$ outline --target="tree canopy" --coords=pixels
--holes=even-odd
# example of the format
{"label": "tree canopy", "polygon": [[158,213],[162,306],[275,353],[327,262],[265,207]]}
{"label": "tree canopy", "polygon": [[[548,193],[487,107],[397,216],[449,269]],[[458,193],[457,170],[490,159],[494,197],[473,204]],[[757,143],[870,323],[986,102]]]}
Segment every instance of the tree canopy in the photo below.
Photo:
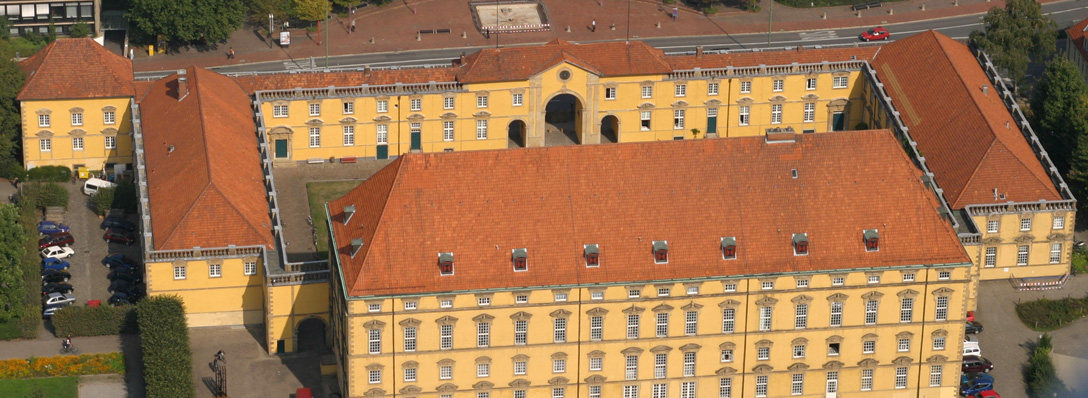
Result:
{"label": "tree canopy", "polygon": [[330,12],[329,5],[326,0],[294,0],[294,15],[301,20],[314,22],[317,21],[324,20],[328,12]]}
{"label": "tree canopy", "polygon": [[971,32],[970,38],[973,43],[990,55],[993,62],[1007,72],[1008,76],[1018,83],[1022,81],[1031,63],[1040,62],[1055,51],[1055,44],[1057,36],[1057,24],[1042,13],[1040,4],[1034,0],[1008,0],[1004,9],[993,7],[983,18],[984,30]]}
{"label": "tree canopy", "polygon": [[26,255],[25,238],[23,227],[17,223],[20,215],[15,206],[10,204],[0,204],[0,321],[7,321],[20,314],[24,308],[20,305],[25,294],[24,287],[22,281],[24,277],[22,263]]}
{"label": "tree canopy", "polygon": [[1064,57],[1056,57],[1047,64],[1045,71],[1034,90],[1031,106],[1034,122],[1034,126],[1056,167],[1063,172],[1069,170],[1072,148],[1082,136],[1088,137],[1088,86],[1074,64]]}
{"label": "tree canopy", "polygon": [[132,0],[132,7],[126,15],[131,25],[142,40],[149,42],[154,41],[158,35],[162,35],[166,41],[174,43],[200,41],[215,43],[226,40],[231,34],[240,27],[245,16],[246,7],[242,0]]}

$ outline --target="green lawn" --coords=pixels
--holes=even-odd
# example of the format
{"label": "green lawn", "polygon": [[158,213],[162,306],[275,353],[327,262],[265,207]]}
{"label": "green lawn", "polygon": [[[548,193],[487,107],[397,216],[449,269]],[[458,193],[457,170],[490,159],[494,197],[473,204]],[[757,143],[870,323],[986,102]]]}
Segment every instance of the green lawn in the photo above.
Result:
{"label": "green lawn", "polygon": [[17,380],[0,380],[0,391],[4,391],[3,396],[13,398],[35,398],[39,397],[58,398],[78,398],[78,377],[56,377],[54,378],[21,379]]}
{"label": "green lawn", "polygon": [[361,183],[361,181],[337,181],[333,182],[314,182],[306,184],[310,211],[311,216],[314,221],[315,227],[317,234],[317,253],[320,258],[324,259],[328,259],[328,244],[327,246],[328,235],[325,224],[325,203],[340,197]]}
{"label": "green lawn", "polygon": [[1037,331],[1052,331],[1060,328],[1083,317],[1088,314],[1088,298],[1067,298],[1052,300],[1044,299],[1016,304],[1016,310],[1021,321],[1030,328]]}

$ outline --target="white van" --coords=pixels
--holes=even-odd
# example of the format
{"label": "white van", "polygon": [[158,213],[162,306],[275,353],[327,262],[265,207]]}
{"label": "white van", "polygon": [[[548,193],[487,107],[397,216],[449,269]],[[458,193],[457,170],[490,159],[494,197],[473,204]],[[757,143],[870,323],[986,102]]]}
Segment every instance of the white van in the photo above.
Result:
{"label": "white van", "polygon": [[977,340],[972,336],[967,336],[967,339],[964,341],[963,356],[981,356],[981,351]]}
{"label": "white van", "polygon": [[83,193],[89,196],[93,196],[98,193],[99,190],[105,188],[113,188],[117,185],[109,181],[97,178],[89,178],[85,183],[83,187]]}

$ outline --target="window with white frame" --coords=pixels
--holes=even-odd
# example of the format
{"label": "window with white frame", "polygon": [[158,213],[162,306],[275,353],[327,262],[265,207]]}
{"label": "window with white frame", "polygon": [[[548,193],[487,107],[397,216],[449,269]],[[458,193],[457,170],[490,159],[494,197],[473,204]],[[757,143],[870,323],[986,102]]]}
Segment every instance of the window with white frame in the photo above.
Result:
{"label": "window with white frame", "polygon": [[477,347],[490,347],[490,322],[478,322],[477,325]]}
{"label": "window with white frame", "polygon": [[801,395],[803,392],[804,374],[791,374],[791,395]]}
{"label": "window with white frame", "polygon": [[116,141],[116,137],[110,136],[106,136],[108,137],[104,137],[104,145],[105,149],[110,150],[116,149],[117,147]]}
{"label": "window with white frame", "polygon": [[72,140],[72,149],[75,150],[79,151],[84,150],[84,141],[82,137],[73,137]]}
{"label": "window with white frame", "polygon": [[946,337],[939,336],[933,338],[933,342],[932,346],[933,346],[932,350],[944,350],[946,346]]}
{"label": "window with white frame", "polygon": [[768,306],[762,306],[759,310],[760,323],[759,324],[759,330],[763,331],[767,331],[771,330],[772,322],[772,307]]}
{"label": "window with white frame", "polygon": [[838,371],[828,371],[826,377],[826,392],[828,396],[832,396],[838,392]]}
{"label": "window with white frame", "polygon": [[913,318],[913,298],[907,297],[903,297],[901,300],[901,313],[900,322],[905,323],[912,322]]}
{"label": "window with white frame", "polygon": [[355,114],[354,113],[354,102],[343,102],[342,107],[342,114],[347,115]]}
{"label": "window with white frame", "polygon": [[652,384],[652,390],[650,398],[667,398],[668,394],[667,393],[667,384],[661,383]]}
{"label": "window with white frame", "polygon": [[443,141],[454,141],[454,121],[443,121]]}
{"label": "window with white frame", "polygon": [[830,303],[830,326],[837,327],[842,325],[843,302],[838,301],[834,301]]}
{"label": "window with white frame", "polygon": [[793,358],[805,358],[806,356],[806,350],[807,346],[803,344],[797,344],[792,347]]}
{"label": "window with white frame", "polygon": [[653,87],[648,85],[646,86],[642,86],[641,89],[641,98],[652,98],[653,91]]}
{"label": "window with white frame", "polygon": [[693,336],[697,334],[698,320],[698,311],[685,311],[685,335],[689,336]]}
{"label": "window with white frame", "polygon": [[638,371],[638,357],[635,355],[627,355],[625,358],[625,380],[636,380]]}
{"label": "window with white frame", "polygon": [[379,304],[368,304],[368,312],[380,312],[381,310],[381,305]]}
{"label": "window with white frame", "polygon": [[668,332],[669,314],[666,312],[661,312],[656,314],[656,337],[667,337]]}
{"label": "window with white frame", "polygon": [[519,93],[515,93],[513,94],[512,95],[512,106],[522,106],[523,104],[523,94]]}
{"label": "window with white frame", "polygon": [[768,388],[768,376],[764,375],[756,376],[755,393],[755,397],[766,397]]}
{"label": "window with white frame", "polygon": [[942,378],[942,374],[943,366],[941,365],[930,365],[930,377],[929,382],[931,387],[936,387],[941,385]]}
{"label": "window with white frame", "polygon": [[309,146],[312,148],[316,148],[321,146],[321,138],[320,133],[321,129],[318,127],[309,127]]}
{"label": "window with white frame", "polygon": [[422,105],[422,99],[417,98],[415,99],[410,99],[410,110],[413,111],[421,111]]}
{"label": "window with white frame", "polygon": [[911,282],[915,281],[915,273],[911,272],[912,273],[906,273],[902,274],[903,282]]}
{"label": "window with white frame", "polygon": [[453,325],[446,324],[444,325],[440,325],[440,349],[452,349],[453,343]]}
{"label": "window with white frame", "polygon": [[738,122],[740,126],[745,126],[749,125],[750,121],[750,106],[739,106],[739,117]]}
{"label": "window with white frame", "polygon": [[878,275],[869,275],[867,278],[867,282],[871,284],[881,283],[880,282],[880,276]]}
{"label": "window with white frame", "polygon": [[999,221],[997,220],[990,220],[988,221],[987,222],[987,233],[997,233],[999,229]]}
{"label": "window with white frame", "polygon": [[684,129],[685,110],[679,109],[674,110],[674,129]]}
{"label": "window with white frame", "polygon": [[562,343],[566,342],[567,332],[566,330],[567,326],[567,318],[555,318],[553,321],[553,342],[558,343]]}
{"label": "window with white frame", "polygon": [[479,297],[477,298],[478,304],[478,306],[489,306],[491,303],[491,298],[489,297]]}
{"label": "window with white frame", "polygon": [[565,387],[555,387],[553,388],[552,389],[552,398],[565,398]]}
{"label": "window with white frame", "polygon": [[649,131],[651,128],[651,111],[640,111],[640,131]]}
{"label": "window with white frame", "polygon": [[483,139],[488,139],[488,120],[476,120],[476,137],[478,140]]}
{"label": "window with white frame", "polygon": [[733,354],[733,349],[722,349],[720,352],[720,362],[732,362],[734,357]]}
{"label": "window with white frame", "polygon": [[676,84],[675,87],[675,92],[674,90],[675,97],[682,97],[686,96],[686,85],[684,84]]}
{"label": "window with white frame", "polygon": [[871,391],[873,387],[873,377],[874,369],[861,369],[861,376],[860,391]]}
{"label": "window with white frame", "polygon": [[661,379],[666,378],[667,374],[667,354],[663,353],[657,353],[654,357],[654,378]]}
{"label": "window with white frame", "polygon": [[554,301],[559,302],[563,302],[567,301],[568,297],[567,293],[555,293],[554,296]]}
{"label": "window with white frame", "polygon": [[173,268],[174,272],[173,274],[175,280],[184,279],[186,279],[186,267],[182,266],[177,266]]}
{"label": "window with white frame", "polygon": [[388,101],[386,100],[377,100],[376,103],[376,111],[379,113],[384,113],[388,112]]}
{"label": "window with white frame", "polygon": [[450,365],[442,365],[439,369],[439,378],[443,380],[452,379],[452,366]]}
{"label": "window with white frame", "polygon": [[49,138],[42,138],[40,139],[39,140],[39,146],[40,152],[51,152],[51,139]]}
{"label": "window with white frame", "polygon": [[796,282],[796,287],[799,288],[805,288],[809,287],[809,280],[807,279],[797,279]]}
{"label": "window with white frame", "polygon": [[696,398],[696,387],[695,382],[686,381],[681,383],[681,391],[680,398]]}
{"label": "window with white frame", "polygon": [[1020,266],[1027,265],[1028,261],[1029,253],[1029,245],[1018,245],[1017,260],[1017,265]]}
{"label": "window with white frame", "polygon": [[895,367],[895,388],[899,389],[906,388],[907,384],[907,375],[908,367]]}
{"label": "window with white frame", "polygon": [[83,117],[82,113],[76,112],[75,113],[71,113],[71,125],[74,126],[82,126],[83,124]]}
{"label": "window with white frame", "polygon": [[368,372],[368,382],[371,384],[376,384],[381,382],[381,370],[371,370],[369,371]]}
{"label": "window with white frame", "polygon": [[523,345],[527,344],[527,320],[516,320],[515,323],[515,332],[514,341],[516,345]]}
{"label": "window with white frame", "polygon": [[639,315],[635,314],[628,314],[627,319],[627,326],[626,335],[628,339],[637,339],[639,336]]}
{"label": "window with white frame", "polygon": [[416,350],[417,327],[405,327],[403,332],[404,336],[404,351],[408,352],[412,352]]}
{"label": "window with white frame", "polygon": [[1065,217],[1063,216],[1058,216],[1053,218],[1052,227],[1052,229],[1059,230],[1064,229]]}
{"label": "window with white frame", "polygon": [[353,146],[355,142],[355,134],[354,132],[355,126],[348,125],[346,126],[342,126],[343,136],[343,146]]}
{"label": "window with white frame", "polygon": [[617,89],[615,88],[605,88],[605,99],[608,100],[615,100],[616,98]]}
{"label": "window with white frame", "polygon": [[757,350],[757,360],[769,360],[769,353],[770,347],[758,347]]}
{"label": "window with white frame", "polygon": [[490,371],[490,364],[488,363],[480,363],[478,364],[477,365],[477,377],[489,377]]}
{"label": "window with white frame", "polygon": [[815,90],[817,87],[817,79],[815,78],[807,78],[806,81],[806,90]]}
{"label": "window with white frame", "polygon": [[863,348],[862,352],[865,354],[871,354],[875,352],[875,341],[871,340],[865,340],[867,341],[863,341]]}
{"label": "window with white frame", "polygon": [[209,264],[209,277],[221,277],[221,264]]}
{"label": "window with white frame", "polygon": [[719,93],[719,83],[715,83],[711,82],[713,83],[708,83],[707,95],[718,95]]}
{"label": "window with white frame", "polygon": [[407,310],[416,310],[418,307],[418,302],[414,301],[406,301],[402,304],[404,304],[404,309]]}
{"label": "window with white frame", "polygon": [[752,84],[751,81],[742,81],[739,86],[740,92],[741,93],[751,93],[751,88]]}
{"label": "window with white frame", "polygon": [[1020,221],[1020,231],[1027,231],[1031,230],[1032,223],[1032,219],[1030,218],[1022,218]]}
{"label": "window with white frame", "polygon": [[566,360],[564,359],[558,358],[560,359],[554,359],[553,362],[553,373],[564,373],[566,370]]}
{"label": "window with white frame", "polygon": [[950,279],[951,273],[950,271],[942,271],[938,273],[938,279],[943,280],[945,280]]}
{"label": "window with white frame", "polygon": [[441,299],[443,300],[439,300],[440,309],[441,308],[452,308],[453,301],[449,299]]}
{"label": "window with white frame", "polygon": [[947,321],[948,312],[949,296],[940,296],[935,298],[935,317],[936,321]]}
{"label": "window with white frame", "polygon": [[732,398],[731,391],[731,384],[732,378],[719,378],[719,398]]}
{"label": "window with white frame", "polygon": [[593,357],[589,359],[589,370],[594,371],[598,371],[602,370],[603,366],[603,358],[599,357]]}
{"label": "window with white frame", "polygon": [[257,270],[256,263],[257,262],[245,262],[244,265],[243,269],[244,275],[255,275]]}
{"label": "window with white frame", "polygon": [[848,77],[846,76],[837,76],[833,78],[833,88],[847,88],[848,86]]}
{"label": "window with white frame", "polygon": [[804,122],[814,122],[815,108],[815,103],[804,103],[804,111],[803,116],[804,118]]}
{"label": "window with white frame", "polygon": [[695,377],[696,356],[696,352],[684,352],[683,373],[683,377]]}
{"label": "window with white frame", "polygon": [[417,377],[417,369],[415,368],[405,368],[404,371],[404,381],[408,382],[412,382],[416,381]]}
{"label": "window with white frame", "polygon": [[368,329],[368,350],[369,354],[381,354],[381,329]]}
{"label": "window with white frame", "polygon": [[443,100],[443,109],[454,109],[454,98],[452,97],[444,97]]}
{"label": "window with white frame", "polygon": [[765,281],[761,282],[761,289],[764,290],[770,290],[774,288],[774,282],[772,281]]}
{"label": "window with white frame", "polygon": [[771,124],[780,124],[782,121],[782,114],[783,104],[771,104]]}
{"label": "window with white frame", "polygon": [[476,394],[476,398],[490,398],[490,392],[477,392]]}
{"label": "window with white frame", "polygon": [[897,349],[899,352],[903,352],[910,351],[910,339],[908,338],[899,338],[897,341]]}
{"label": "window with white frame", "polygon": [[289,109],[287,105],[274,105],[273,108],[273,117],[287,117],[289,116],[288,109]]}
{"label": "window with white frame", "polygon": [[773,80],[773,91],[778,92],[780,92],[784,90],[784,80],[780,79],[777,79]]}
{"label": "window with white frame", "polygon": [[666,287],[662,287],[664,288],[658,288],[657,291],[657,296],[660,297],[669,297],[671,293],[671,289]]}
{"label": "window with white frame", "polygon": [[623,398],[637,398],[639,390],[638,385],[624,385],[623,388]]}
{"label": "window with white frame", "polygon": [[477,109],[478,108],[486,108],[488,107],[489,97],[485,95],[477,95],[476,100]]}
{"label": "window with white frame", "polygon": [[735,292],[737,288],[737,284],[735,283],[725,283],[727,284],[723,284],[723,291],[726,292]]}
{"label": "window with white frame", "polygon": [[588,386],[588,390],[589,398],[601,398],[602,396],[602,386],[598,385],[591,385],[593,386]]}
{"label": "window with white frame", "polygon": [[867,300],[865,304],[865,325],[872,325],[877,322],[877,318],[878,300]]}
{"label": "window with white frame", "polygon": [[309,116],[320,116],[321,112],[321,104],[317,103],[310,103],[308,109],[309,107]]}
{"label": "window with white frame", "polygon": [[795,329],[803,329],[807,328],[807,322],[808,304],[800,303],[795,305]]}
{"label": "window with white frame", "polygon": [[590,319],[590,341],[598,341],[602,340],[603,336],[603,316],[591,316]]}
{"label": "window with white frame", "polygon": [[723,309],[722,314],[723,314],[722,319],[722,333],[733,333],[735,329],[735,309],[729,308],[727,309]]}
{"label": "window with white frame", "polygon": [[845,281],[845,277],[832,277],[832,285],[835,286],[839,286],[844,285]]}
{"label": "window with white frame", "polygon": [[50,127],[51,123],[50,115],[48,114],[39,114],[38,117],[39,127]]}
{"label": "window with white frame", "polygon": [[116,123],[115,114],[115,112],[111,111],[107,111],[103,113],[103,117],[104,123],[105,124],[111,125]]}
{"label": "window with white frame", "polygon": [[639,289],[628,289],[628,297],[631,298],[639,298],[641,295],[641,290]]}
{"label": "window with white frame", "polygon": [[686,287],[686,294],[689,295],[698,295],[700,291],[700,290],[699,286],[690,286]]}
{"label": "window with white frame", "polygon": [[1049,262],[1052,264],[1060,263],[1061,261],[1062,243],[1052,243],[1051,246]]}

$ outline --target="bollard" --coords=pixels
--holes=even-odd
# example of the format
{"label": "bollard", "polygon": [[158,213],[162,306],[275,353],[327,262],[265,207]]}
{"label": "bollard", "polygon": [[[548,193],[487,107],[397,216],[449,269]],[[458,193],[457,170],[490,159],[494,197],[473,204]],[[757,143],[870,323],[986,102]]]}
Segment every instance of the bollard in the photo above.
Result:
{"label": "bollard", "polygon": [[421,34],[417,32],[416,42],[417,41],[421,41]]}
{"label": "bollard", "polygon": [[926,9],[926,8],[925,4],[922,4],[921,7],[921,11],[925,11]]}
{"label": "bollard", "polygon": [[955,0],[954,2],[954,6],[958,6],[959,4],[958,5],[958,0]]}
{"label": "bollard", "polygon": [[889,15],[894,15],[894,9],[891,9],[890,7],[889,11]]}
{"label": "bollard", "polygon": [[610,29],[614,31],[615,29],[616,31],[616,26],[613,22],[610,27]]}
{"label": "bollard", "polygon": [[373,37],[371,37],[369,41],[371,45],[372,44],[375,44],[375,38]]}
{"label": "bollard", "polygon": [[826,20],[827,18],[827,13],[825,12],[823,12],[822,16],[823,17],[821,18]]}
{"label": "bollard", "polygon": [[565,31],[568,33],[572,32],[571,31],[571,29],[569,25],[567,27],[566,25]]}
{"label": "bollard", "polygon": [[861,17],[861,13],[860,11],[856,11],[856,17],[860,18]]}
{"label": "bollard", "polygon": [[465,38],[467,38],[467,34],[466,32],[462,32],[461,38],[462,36],[463,40]]}
{"label": "bollard", "polygon": [[657,28],[661,28],[661,24],[658,20],[658,23],[657,21],[655,25],[656,27]]}

